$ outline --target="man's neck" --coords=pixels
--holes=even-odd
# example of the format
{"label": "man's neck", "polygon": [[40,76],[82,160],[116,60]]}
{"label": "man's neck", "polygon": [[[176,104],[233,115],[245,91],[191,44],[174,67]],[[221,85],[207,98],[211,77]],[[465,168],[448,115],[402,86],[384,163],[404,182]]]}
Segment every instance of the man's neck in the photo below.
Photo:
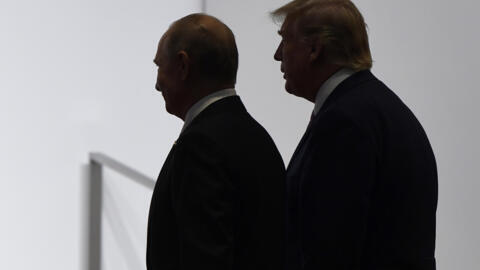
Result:
{"label": "man's neck", "polygon": [[319,67],[314,73],[315,74],[314,81],[310,90],[310,91],[306,99],[313,103],[315,103],[315,98],[316,100],[317,93],[321,86],[334,74],[339,71],[342,67],[341,67],[337,65],[330,64]]}
{"label": "man's neck", "polygon": [[184,121],[187,113],[194,104],[195,104],[203,98],[216,92],[220,91],[224,89],[234,88],[234,84],[223,84],[219,85],[215,85],[207,86],[201,85],[194,87],[191,88],[191,91],[192,95],[189,101],[186,105],[184,109],[179,117]]}
{"label": "man's neck", "polygon": [[223,89],[212,93],[204,97],[195,103],[187,112],[185,116],[184,123],[184,125],[182,129],[182,132],[193,120],[195,118],[204,110],[212,104],[224,98],[236,95],[236,92],[234,88],[229,88],[227,89]]}

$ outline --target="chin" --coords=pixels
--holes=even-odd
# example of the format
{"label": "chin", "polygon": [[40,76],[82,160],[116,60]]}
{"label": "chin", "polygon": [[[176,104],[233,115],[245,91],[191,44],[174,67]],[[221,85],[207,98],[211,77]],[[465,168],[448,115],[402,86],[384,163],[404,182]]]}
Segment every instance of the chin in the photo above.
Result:
{"label": "chin", "polygon": [[183,120],[183,119],[180,114],[179,111],[174,108],[171,107],[173,106],[169,105],[171,104],[165,103],[165,108],[167,112],[168,113],[177,117]]}
{"label": "chin", "polygon": [[288,82],[289,81],[285,82],[285,89],[287,93],[295,95],[295,91]]}
{"label": "chin", "polygon": [[165,105],[165,109],[167,113],[172,114],[173,114],[170,107],[166,104]]}
{"label": "chin", "polygon": [[164,101],[165,109],[168,113],[172,113],[172,107],[170,102],[166,100],[168,99],[165,98],[165,96],[162,97],[164,97]]}
{"label": "chin", "polygon": [[303,97],[303,96],[299,94],[299,92],[295,89],[288,85],[286,85],[285,88],[286,92],[292,95],[299,97]]}

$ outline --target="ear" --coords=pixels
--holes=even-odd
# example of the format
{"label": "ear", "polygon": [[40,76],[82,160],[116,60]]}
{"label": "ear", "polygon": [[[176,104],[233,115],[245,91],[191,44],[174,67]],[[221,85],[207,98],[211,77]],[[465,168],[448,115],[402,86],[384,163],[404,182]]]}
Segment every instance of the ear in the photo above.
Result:
{"label": "ear", "polygon": [[187,76],[188,77],[191,65],[190,60],[188,53],[182,50],[183,51],[179,51],[177,55],[177,58],[179,62],[179,69],[180,75],[182,80],[186,80]]}
{"label": "ear", "polygon": [[315,38],[310,41],[310,50],[309,59],[311,63],[316,62],[322,57],[324,48],[320,41],[319,40]]}

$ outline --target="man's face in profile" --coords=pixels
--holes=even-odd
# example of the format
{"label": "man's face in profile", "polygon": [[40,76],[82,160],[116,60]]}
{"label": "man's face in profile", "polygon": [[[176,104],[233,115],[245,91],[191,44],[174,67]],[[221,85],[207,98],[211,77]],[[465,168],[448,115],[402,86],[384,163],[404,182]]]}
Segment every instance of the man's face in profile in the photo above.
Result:
{"label": "man's face in profile", "polygon": [[284,75],[285,83],[285,88],[288,93],[302,97],[306,97],[303,93],[305,89],[304,85],[308,82],[305,71],[307,70],[309,65],[308,55],[308,47],[307,43],[301,40],[298,33],[296,33],[296,28],[293,21],[286,19],[281,28],[278,32],[282,39],[274,55],[274,59],[281,62],[281,70]]}
{"label": "man's face in profile", "polygon": [[184,100],[182,96],[181,86],[181,82],[179,79],[178,69],[176,67],[178,63],[176,63],[174,57],[169,57],[166,48],[166,40],[168,37],[168,31],[161,39],[159,43],[157,52],[154,61],[158,68],[157,79],[155,87],[162,95],[164,97],[166,109],[168,113],[178,116],[181,106],[181,105]]}

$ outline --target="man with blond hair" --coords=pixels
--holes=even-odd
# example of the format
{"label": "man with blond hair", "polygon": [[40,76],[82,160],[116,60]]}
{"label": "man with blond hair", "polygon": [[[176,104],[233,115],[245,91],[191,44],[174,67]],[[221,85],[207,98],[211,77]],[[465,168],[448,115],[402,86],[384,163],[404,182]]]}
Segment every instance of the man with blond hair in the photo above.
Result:
{"label": "man with blond hair", "polygon": [[281,157],[273,141],[263,127],[252,118],[234,89],[238,64],[238,54],[234,36],[230,29],[216,18],[203,14],[191,14],[173,23],[160,40],[154,62],[158,67],[156,89],[164,96],[166,111],[184,120],[184,125],[161,170],[152,195],[148,224],[147,247],[147,270],[190,270],[194,269],[217,270],[277,270],[283,267],[284,212],[285,168]]}
{"label": "man with blond hair", "polygon": [[410,110],[391,90],[370,72],[372,63],[365,21],[353,2],[346,0],[295,0],[281,7],[272,13],[274,19],[283,22],[279,34],[283,38],[274,56],[275,60],[280,61],[287,92],[311,101],[314,105],[310,122],[290,161],[287,171],[287,270],[299,269],[424,270],[435,270],[435,232],[437,197],[437,170],[433,151],[423,128]]}

